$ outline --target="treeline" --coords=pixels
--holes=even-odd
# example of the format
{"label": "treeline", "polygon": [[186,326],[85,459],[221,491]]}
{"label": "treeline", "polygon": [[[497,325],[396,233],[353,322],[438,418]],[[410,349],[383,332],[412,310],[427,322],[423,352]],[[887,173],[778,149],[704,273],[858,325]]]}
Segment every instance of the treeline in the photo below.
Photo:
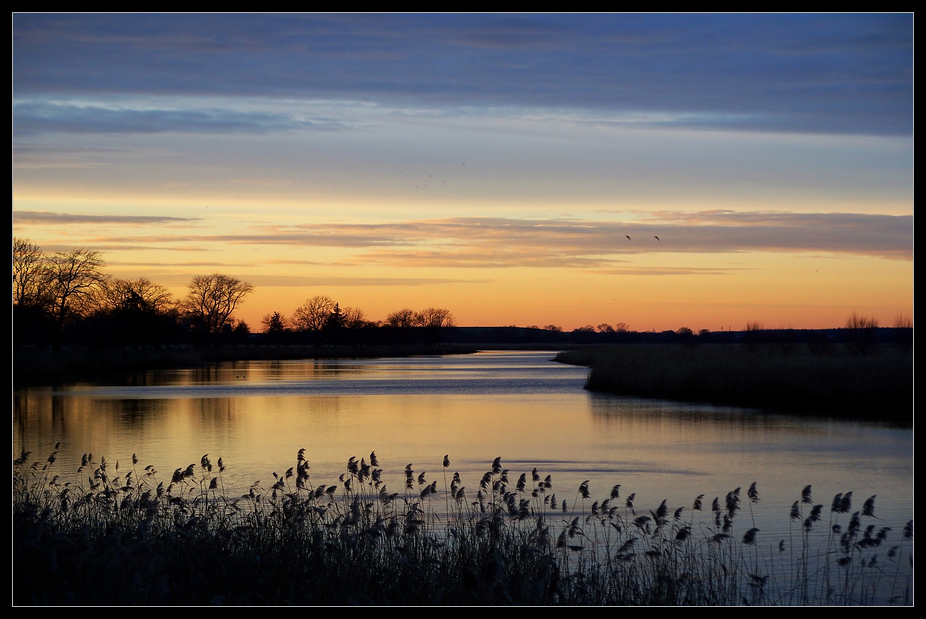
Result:
{"label": "treeline", "polygon": [[431,307],[418,311],[406,308],[390,313],[384,321],[370,321],[362,309],[353,307],[343,307],[330,297],[320,295],[309,298],[288,317],[277,311],[264,316],[262,320],[267,343],[301,345],[352,345],[433,344],[440,343],[444,328],[456,326],[450,310]]}
{"label": "treeline", "polygon": [[170,346],[214,347],[229,344],[259,343],[329,345],[440,343],[442,329],[455,325],[449,310],[431,307],[420,311],[404,309],[392,313],[382,322],[368,320],[361,309],[342,307],[328,296],[311,297],[288,318],[276,311],[263,317],[264,334],[253,334],[248,324],[235,318],[234,312],[255,289],[250,283],[218,273],[193,277],[188,284],[186,297],[177,299],[163,286],[143,277],[131,280],[111,277],[104,272],[105,264],[101,252],[82,249],[49,254],[27,239],[13,238],[13,321],[15,346],[60,349],[64,346],[107,348]]}

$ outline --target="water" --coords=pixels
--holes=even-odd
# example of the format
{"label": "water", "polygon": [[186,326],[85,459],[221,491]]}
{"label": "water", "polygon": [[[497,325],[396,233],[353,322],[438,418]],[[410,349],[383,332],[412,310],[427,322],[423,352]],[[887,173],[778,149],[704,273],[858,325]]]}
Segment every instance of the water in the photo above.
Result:
{"label": "water", "polygon": [[[828,510],[834,494],[854,491],[853,511],[874,494],[879,526],[891,526],[896,544],[902,527],[913,515],[913,431],[877,425],[764,415],[756,411],[601,395],[583,391],[586,369],[552,363],[553,352],[484,352],[477,355],[376,360],[262,361],[223,363],[209,368],[153,371],[134,377],[130,384],[77,384],[14,391],[13,441],[14,459],[25,448],[42,460],[61,442],[57,469],[64,476],[75,474],[84,452],[128,468],[135,453],[141,466],[154,465],[162,480],[208,454],[213,463],[223,457],[226,487],[244,491],[258,479],[265,488],[296,463],[296,451],[305,447],[313,484],[335,484],[349,457],[366,458],[375,450],[388,489],[402,492],[406,464],[443,489],[443,456],[450,455],[449,475],[458,470],[469,495],[474,497],[480,478],[497,456],[509,471],[512,487],[521,473],[551,475],[558,500],[575,503],[578,486],[587,479],[593,500],[607,499],[614,484],[621,484],[621,501],[635,492],[635,508],[645,514],[665,500],[670,508],[690,508],[696,496],[704,494],[705,510],[713,499],[741,486],[743,499],[750,484],[756,481],[760,502],[752,506],[762,543],[770,547],[789,536],[788,511],[805,486],[812,485],[813,499]],[[740,532],[752,525],[749,504],[744,504]]]}

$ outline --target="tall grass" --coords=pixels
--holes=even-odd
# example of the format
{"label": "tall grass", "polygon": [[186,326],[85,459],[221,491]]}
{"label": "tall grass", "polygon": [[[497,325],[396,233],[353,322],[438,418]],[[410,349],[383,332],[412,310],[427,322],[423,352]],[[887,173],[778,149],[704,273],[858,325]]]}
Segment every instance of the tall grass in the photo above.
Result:
{"label": "tall grass", "polygon": [[792,538],[766,546],[754,521],[760,494],[754,483],[743,496],[739,487],[708,506],[702,494],[689,506],[643,510],[617,486],[596,501],[587,482],[557,497],[551,478],[536,470],[515,476],[496,459],[478,482],[467,488],[444,457],[442,487],[407,465],[404,487],[395,492],[386,489],[375,453],[361,459],[351,458],[338,481],[330,485],[312,480],[303,449],[292,467],[266,487],[255,485],[235,497],[224,485],[224,463],[207,457],[163,477],[151,466],[140,469],[136,457],[126,470],[87,453],[70,481],[56,473],[57,451],[42,462],[31,462],[27,452],[13,462],[14,604],[445,604],[789,605],[796,604],[912,604],[912,521],[896,532],[874,516],[875,496],[853,513],[851,493],[836,495],[829,509],[813,501],[809,485],[791,509]]}
{"label": "tall grass", "polygon": [[733,345],[710,344],[692,348],[669,344],[648,344],[599,347],[563,352],[557,356],[557,361],[590,367],[586,389],[628,395],[768,409],[796,413],[807,413],[845,418],[867,418],[911,425],[913,412],[913,358],[887,346],[878,355],[858,356],[839,349],[827,354],[811,354],[808,349],[771,347],[759,350]]}

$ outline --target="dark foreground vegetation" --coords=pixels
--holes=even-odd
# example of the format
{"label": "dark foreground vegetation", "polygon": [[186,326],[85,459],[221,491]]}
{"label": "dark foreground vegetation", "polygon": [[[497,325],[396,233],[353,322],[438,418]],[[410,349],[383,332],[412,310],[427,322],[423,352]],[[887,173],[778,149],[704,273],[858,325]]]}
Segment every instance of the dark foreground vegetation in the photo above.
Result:
{"label": "dark foreground vegetation", "polygon": [[135,605],[558,604],[685,605],[912,604],[912,521],[892,529],[875,516],[875,496],[854,512],[851,492],[835,496],[830,507],[815,503],[809,486],[794,498],[788,539],[765,539],[752,518],[760,500],[756,485],[711,500],[698,495],[689,507],[640,509],[617,486],[595,501],[587,482],[557,497],[550,477],[534,471],[516,478],[496,459],[477,486],[465,488],[444,457],[444,474],[433,483],[407,465],[404,490],[388,493],[374,453],[367,460],[351,458],[338,483],[315,485],[302,449],[293,467],[266,489],[255,484],[240,498],[224,488],[222,459],[214,467],[209,457],[162,477],[150,466],[141,469],[136,459],[122,470],[88,454],[77,474],[55,471],[56,454],[32,464],[26,452],[13,463],[13,604]]}
{"label": "dark foreground vegetation", "polygon": [[642,344],[586,348],[560,353],[556,358],[560,362],[590,366],[586,389],[633,396],[756,408],[783,412],[843,418],[873,419],[912,426],[913,416],[913,355],[896,345],[881,345],[862,354],[851,344],[830,345],[824,350],[815,350],[805,345],[782,345],[711,344],[695,346]]}

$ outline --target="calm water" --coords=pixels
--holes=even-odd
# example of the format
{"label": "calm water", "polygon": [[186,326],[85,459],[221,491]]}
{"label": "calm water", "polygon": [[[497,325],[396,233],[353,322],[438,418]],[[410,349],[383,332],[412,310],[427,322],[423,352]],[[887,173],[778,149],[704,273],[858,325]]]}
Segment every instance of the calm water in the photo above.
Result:
{"label": "calm water", "polygon": [[214,463],[221,456],[226,464],[225,483],[243,490],[259,479],[269,488],[274,477],[295,464],[296,451],[305,447],[314,484],[334,484],[350,456],[367,457],[375,450],[387,485],[392,492],[402,491],[406,464],[443,488],[442,458],[446,454],[474,496],[481,476],[500,455],[513,484],[521,473],[551,475],[557,497],[573,503],[579,483],[589,479],[593,499],[606,499],[614,484],[621,484],[621,498],[636,492],[636,509],[655,509],[664,498],[671,509],[690,506],[697,495],[704,494],[706,508],[715,497],[757,482],[761,498],[755,512],[766,543],[771,544],[787,534],[789,509],[805,485],[812,484],[814,501],[828,508],[834,494],[853,491],[856,511],[868,496],[877,495],[875,514],[898,535],[902,524],[913,517],[913,431],[872,425],[769,416],[754,411],[599,395],[583,391],[586,369],[552,363],[553,353],[489,352],[466,356],[376,360],[241,362],[221,364],[208,369],[152,371],[134,378],[133,384],[80,384],[14,391],[13,458],[24,448],[43,460],[59,441],[63,444],[56,466],[63,477],[76,470],[85,451],[128,467],[135,452],[142,466],[153,464],[162,479],[208,454]]}

